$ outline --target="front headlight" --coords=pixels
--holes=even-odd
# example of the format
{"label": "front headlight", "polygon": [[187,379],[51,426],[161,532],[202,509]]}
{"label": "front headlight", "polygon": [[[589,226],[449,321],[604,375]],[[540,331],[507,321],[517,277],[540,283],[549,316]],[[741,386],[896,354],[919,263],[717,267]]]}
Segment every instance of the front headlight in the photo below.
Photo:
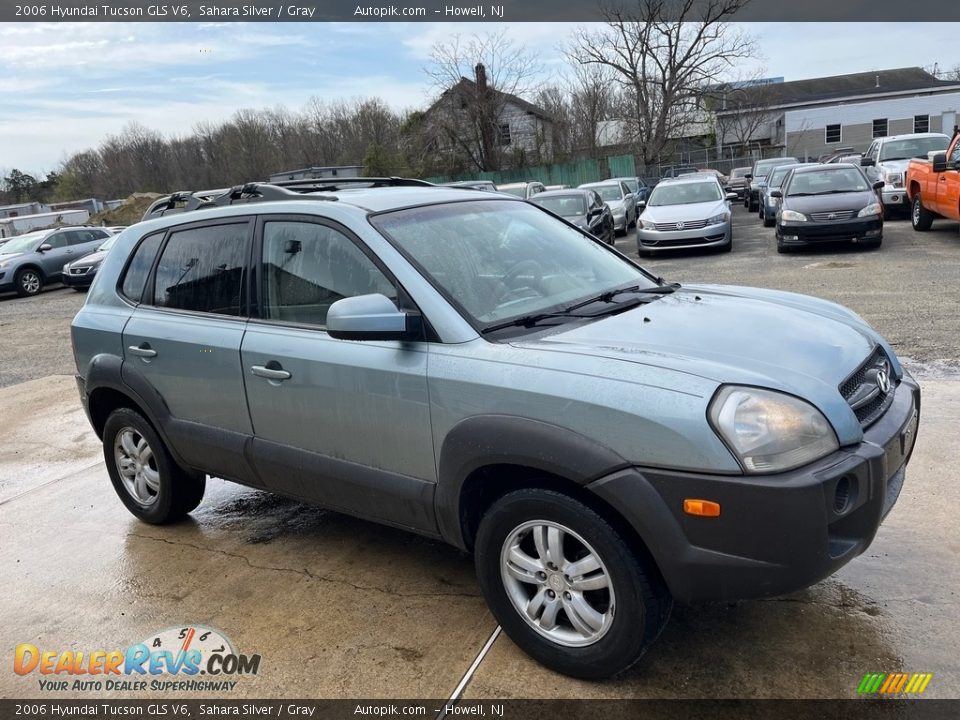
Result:
{"label": "front headlight", "polygon": [[706,222],[707,225],[711,225],[723,223],[729,221],[730,217],[730,212],[724,212],[707,219]]}
{"label": "front headlight", "polygon": [[656,224],[650,221],[641,219],[641,225],[642,229],[650,231],[656,231]]}
{"label": "front headlight", "polygon": [[801,222],[805,222],[809,220],[804,214],[790,210],[782,210],[780,216],[782,221]]}
{"label": "front headlight", "polygon": [[715,430],[737,456],[747,473],[772,473],[786,471],[806,464],[837,450],[839,446],[835,432],[822,413],[811,405],[795,397],[774,391],[748,387],[724,386],[715,396],[709,407],[709,417]]}
{"label": "front headlight", "polygon": [[886,183],[895,187],[899,187],[903,185],[903,172],[888,172],[890,173],[885,173],[884,178]]}
{"label": "front headlight", "polygon": [[861,217],[866,217],[878,215],[882,214],[882,206],[878,203],[873,203],[860,210],[857,216],[863,218]]}

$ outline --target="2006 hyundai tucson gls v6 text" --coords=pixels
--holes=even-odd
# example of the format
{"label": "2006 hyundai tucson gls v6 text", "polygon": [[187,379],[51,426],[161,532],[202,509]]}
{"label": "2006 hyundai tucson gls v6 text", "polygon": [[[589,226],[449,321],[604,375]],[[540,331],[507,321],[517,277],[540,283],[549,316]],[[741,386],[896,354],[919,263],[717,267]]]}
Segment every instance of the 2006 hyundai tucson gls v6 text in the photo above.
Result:
{"label": "2006 hyundai tucson gls v6 text", "polygon": [[916,435],[921,395],[887,343],[856,314],[835,304],[804,296],[750,288],[668,284],[571,224],[521,199],[388,180],[312,182],[300,188],[247,185],[131,227],[118,237],[71,328],[80,393],[103,448],[111,483],[128,510],[147,523],[173,522],[199,505],[210,474],[444,540],[473,554],[482,592],[501,626],[520,647],[551,669],[582,678],[608,677],[634,664],[664,628],[673,603],[770,596],[810,586],[865,551],[898,496]]}

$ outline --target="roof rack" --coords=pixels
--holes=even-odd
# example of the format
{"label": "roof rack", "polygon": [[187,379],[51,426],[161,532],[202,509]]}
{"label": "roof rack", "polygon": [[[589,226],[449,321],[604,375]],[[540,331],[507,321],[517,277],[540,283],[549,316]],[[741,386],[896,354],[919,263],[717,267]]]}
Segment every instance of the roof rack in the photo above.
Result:
{"label": "roof rack", "polygon": [[416,179],[395,177],[354,177],[350,178],[326,178],[280,181],[269,183],[254,182],[223,189],[200,191],[179,191],[158,199],[151,204],[143,215],[142,220],[206,208],[229,206],[235,204],[282,200],[311,199],[330,201],[338,200],[335,196],[320,194],[351,188],[412,187],[439,187],[426,181]]}

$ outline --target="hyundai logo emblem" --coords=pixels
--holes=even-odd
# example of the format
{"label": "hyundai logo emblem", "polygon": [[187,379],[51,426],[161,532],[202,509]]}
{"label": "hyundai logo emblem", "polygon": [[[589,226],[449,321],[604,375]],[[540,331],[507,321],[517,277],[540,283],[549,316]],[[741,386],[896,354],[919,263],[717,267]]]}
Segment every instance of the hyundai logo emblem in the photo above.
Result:
{"label": "hyundai logo emblem", "polygon": [[880,391],[885,394],[889,392],[891,387],[890,381],[886,367],[886,366],[878,370],[876,374],[876,384]]}
{"label": "hyundai logo emblem", "polygon": [[685,223],[681,221],[676,223],[676,229],[679,230],[683,230],[685,227]]}

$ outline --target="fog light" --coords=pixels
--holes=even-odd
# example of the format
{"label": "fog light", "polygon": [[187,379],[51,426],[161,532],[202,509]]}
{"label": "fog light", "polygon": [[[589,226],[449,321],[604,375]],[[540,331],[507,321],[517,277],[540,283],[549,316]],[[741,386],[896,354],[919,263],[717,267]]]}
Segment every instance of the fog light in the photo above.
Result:
{"label": "fog light", "polygon": [[873,230],[869,230],[865,233],[866,237],[875,237],[881,234],[880,230],[875,229]]}
{"label": "fog light", "polygon": [[900,201],[900,197],[897,195],[893,195],[891,199],[895,203]]}
{"label": "fog light", "polygon": [[799,240],[799,236],[793,235],[786,235],[781,238],[785,241],[797,241]]}
{"label": "fog light", "polygon": [[856,486],[855,481],[851,482],[850,476],[844,476],[836,484],[834,496],[834,510],[837,515],[842,515],[849,511],[854,504],[856,499]]}

